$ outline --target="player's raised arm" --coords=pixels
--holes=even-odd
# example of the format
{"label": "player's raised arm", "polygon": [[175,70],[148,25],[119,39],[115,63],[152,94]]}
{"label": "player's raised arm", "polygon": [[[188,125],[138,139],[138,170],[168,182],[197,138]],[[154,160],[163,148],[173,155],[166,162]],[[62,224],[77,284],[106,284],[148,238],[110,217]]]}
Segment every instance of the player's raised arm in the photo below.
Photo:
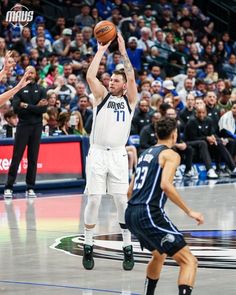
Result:
{"label": "player's raised arm", "polygon": [[29,72],[30,71],[26,71],[25,73],[17,85],[13,88],[0,95],[0,106],[4,104],[7,101],[20,90],[26,86],[26,85],[30,83],[30,80],[28,80]]}
{"label": "player's raised arm", "polygon": [[135,78],[134,70],[132,65],[129,59],[126,49],[124,40],[120,32],[117,33],[117,38],[120,52],[124,63],[124,70],[126,75],[127,81],[127,95],[129,102],[131,105],[135,105],[137,100],[137,88]]}
{"label": "player's raised arm", "polygon": [[173,180],[176,170],[180,163],[180,156],[172,150],[170,149],[163,151],[160,155],[160,164],[163,168],[161,182],[161,187],[170,200],[174,203],[180,208],[190,217],[196,220],[198,224],[202,224],[204,221],[204,219],[201,213],[191,210],[186,204],[177,191],[173,184]]}
{"label": "player's raised arm", "polygon": [[101,61],[102,57],[108,48],[111,42],[110,42],[105,45],[102,45],[98,43],[98,49],[87,71],[87,73],[86,78],[90,88],[95,98],[97,105],[106,95],[107,91],[106,89],[101,83],[98,79],[97,76],[98,68]]}

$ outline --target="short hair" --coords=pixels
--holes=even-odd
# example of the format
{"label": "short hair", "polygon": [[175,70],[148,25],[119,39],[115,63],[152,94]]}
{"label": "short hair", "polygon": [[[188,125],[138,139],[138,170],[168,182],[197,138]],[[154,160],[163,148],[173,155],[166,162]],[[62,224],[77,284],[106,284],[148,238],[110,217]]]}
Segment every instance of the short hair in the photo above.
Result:
{"label": "short hair", "polygon": [[4,115],[4,118],[6,121],[12,117],[17,117],[17,113],[16,115],[13,110],[11,110],[7,111]]}
{"label": "short hair", "polygon": [[127,78],[125,73],[124,70],[115,70],[115,72],[114,70],[112,74],[117,75],[121,75],[122,76],[124,81],[127,82]]}
{"label": "short hair", "polygon": [[162,139],[168,139],[173,131],[177,128],[177,123],[176,119],[167,117],[168,118],[161,118],[155,125],[155,131],[157,135],[158,139],[164,140]]}

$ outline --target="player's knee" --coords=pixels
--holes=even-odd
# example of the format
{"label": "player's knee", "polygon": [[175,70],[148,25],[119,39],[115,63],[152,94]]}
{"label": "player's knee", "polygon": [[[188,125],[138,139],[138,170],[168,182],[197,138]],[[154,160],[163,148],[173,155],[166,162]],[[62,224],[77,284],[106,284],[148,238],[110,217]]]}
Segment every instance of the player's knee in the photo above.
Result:
{"label": "player's knee", "polygon": [[88,206],[90,210],[98,210],[98,209],[100,205],[101,199],[101,195],[89,195],[88,197],[87,204],[87,208]]}
{"label": "player's knee", "polygon": [[125,223],[125,217],[124,219],[125,214],[125,211],[127,207],[127,196],[125,195],[119,194],[115,194],[113,195],[115,204],[117,209],[118,221],[121,223]]}

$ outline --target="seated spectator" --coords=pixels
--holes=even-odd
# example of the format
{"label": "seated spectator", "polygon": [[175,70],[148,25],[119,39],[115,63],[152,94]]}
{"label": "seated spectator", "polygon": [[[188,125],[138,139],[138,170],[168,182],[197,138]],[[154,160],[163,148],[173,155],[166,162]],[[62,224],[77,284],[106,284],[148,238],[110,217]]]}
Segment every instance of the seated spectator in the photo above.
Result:
{"label": "seated spectator", "polygon": [[50,87],[50,86],[54,85],[55,82],[58,77],[58,70],[57,66],[53,65],[51,65],[46,76],[44,80],[46,83],[46,87]]}
{"label": "seated spectator", "polygon": [[92,110],[89,109],[90,105],[89,96],[85,94],[82,94],[82,95],[78,97],[77,104],[72,110],[73,111],[79,111],[82,117],[84,126],[85,126],[88,120],[92,115],[93,114]]}
{"label": "seated spectator", "polygon": [[193,82],[193,80],[188,78],[186,78],[184,82],[184,86],[178,93],[181,100],[184,104],[185,106],[186,102],[186,98],[189,93],[193,92],[194,87]]}
{"label": "seated spectator", "polygon": [[63,57],[67,56],[69,52],[71,44],[71,42],[72,30],[69,28],[65,28],[62,33],[62,37],[57,40],[53,43],[53,50],[59,55]]}
{"label": "seated spectator", "polygon": [[177,84],[176,87],[176,91],[178,92],[184,87],[184,83],[187,78],[192,80],[193,84],[193,86],[195,86],[196,76],[196,70],[193,68],[189,67],[188,69],[187,67],[187,73],[185,74],[179,74],[173,77],[173,81]]}
{"label": "seated spectator", "polygon": [[130,37],[128,40],[128,44],[127,53],[133,67],[138,71],[140,71],[142,68],[142,62],[143,54],[143,50],[139,48],[137,48],[138,43],[138,39],[135,37]]}
{"label": "seated spectator", "polygon": [[232,91],[230,89],[226,89],[226,87],[220,94],[218,98],[217,105],[218,110],[219,108],[220,116],[221,116],[228,111],[231,110],[232,106],[231,95]]}
{"label": "seated spectator", "polygon": [[168,94],[171,94],[173,97],[173,107],[179,111],[183,109],[184,107],[183,101],[182,103],[180,99],[180,98],[177,92],[176,91],[172,80],[164,80],[162,86],[162,92],[159,94],[164,97]]}
{"label": "seated spectator", "polygon": [[162,117],[160,112],[154,112],[151,117],[151,123],[143,127],[140,134],[140,147],[139,154],[140,154],[144,151],[150,147],[155,145],[157,143],[157,139],[155,129],[155,123],[159,121],[161,117]]}
{"label": "seated spectator", "polygon": [[56,23],[54,27],[51,30],[51,34],[52,32],[53,37],[55,40],[59,39],[62,33],[65,28],[66,20],[65,22],[65,17],[61,16],[56,19]]}
{"label": "seated spectator", "polygon": [[153,94],[151,97],[150,101],[150,105],[153,110],[155,111],[159,111],[159,108],[160,106],[163,102],[163,98],[158,94]]}
{"label": "seated spectator", "polygon": [[215,131],[217,135],[218,133],[218,124],[220,117],[220,112],[218,108],[217,107],[217,98],[215,92],[211,91],[208,91],[205,96],[204,98],[205,106],[206,104],[207,116],[210,117],[213,121],[213,123],[215,127]]}
{"label": "seated spectator", "polygon": [[37,37],[43,37],[44,39],[44,45],[45,49],[49,52],[52,52],[52,42],[54,41],[53,38],[49,38],[48,40],[47,35],[45,31],[44,25],[40,25],[38,26],[37,27],[37,31],[35,36],[31,39],[31,43],[33,48],[37,48],[38,44],[37,46]]}
{"label": "seated spectator", "polygon": [[132,135],[136,134],[140,134],[141,131],[143,127],[147,125],[151,122],[151,118],[153,111],[150,107],[148,101],[144,99],[143,99],[139,101],[138,108],[134,115],[132,122],[131,129],[131,133]]}
{"label": "seated spectator", "polygon": [[111,16],[112,9],[113,7],[112,3],[108,0],[97,0],[96,3],[96,7],[98,10],[98,14],[103,18],[101,19],[106,19]]}
{"label": "seated spectator", "polygon": [[217,137],[212,119],[207,116],[207,111],[205,105],[196,109],[196,116],[190,119],[187,124],[185,130],[185,139],[188,144],[196,151],[198,156],[198,160],[201,159],[204,163],[206,167],[207,173],[207,177],[211,179],[215,179],[219,177],[218,176],[212,167],[212,155],[215,159],[217,171],[221,171],[220,166],[221,159],[225,161],[226,165],[231,171],[231,177],[236,177],[236,172],[234,160],[224,145],[223,141]]}
{"label": "seated spectator", "polygon": [[184,142],[182,138],[181,137],[180,122],[177,118],[177,114],[175,109],[171,107],[169,107],[166,111],[166,112],[165,116],[168,117],[177,119],[178,124],[177,126],[178,130],[178,134],[177,141],[173,148],[180,156],[181,158],[181,163],[185,165],[184,177],[186,177],[190,178],[194,176],[192,173],[192,168],[193,152],[193,148],[188,143]]}
{"label": "seated spectator", "polygon": [[236,157],[236,103],[235,101],[232,105],[231,110],[226,112],[221,118],[220,117],[219,124],[220,136],[227,139],[228,141],[227,147],[233,157]]}
{"label": "seated spectator", "polygon": [[203,75],[204,80],[212,80],[213,82],[217,82],[218,80],[218,74],[215,70],[214,65],[213,63],[208,63],[205,67],[204,73],[204,77]]}
{"label": "seated spectator", "polygon": [[74,23],[76,27],[80,28],[80,29],[85,26],[90,26],[91,28],[94,24],[94,19],[91,17],[90,12],[90,6],[88,4],[84,3],[81,8],[81,13],[75,17]]}
{"label": "seated spectator", "polygon": [[182,130],[184,130],[184,128],[188,122],[190,118],[194,116],[195,114],[195,95],[194,97],[193,93],[189,93],[186,98],[186,105],[184,109],[180,111],[179,117],[181,122]]}
{"label": "seated spectator", "polygon": [[154,80],[151,85],[151,89],[150,89],[152,96],[153,94],[157,94],[159,95],[161,91],[162,84],[161,81],[157,80]]}
{"label": "seated spectator", "polygon": [[13,110],[9,110],[4,114],[4,118],[7,123],[8,124],[3,125],[3,129],[7,130],[6,131],[6,136],[7,138],[12,137],[14,138],[15,137],[16,127],[18,122],[18,118],[17,114],[15,114]]}
{"label": "seated spectator", "polygon": [[197,74],[198,76],[201,72],[202,73],[204,66],[205,68],[206,62],[199,54],[197,48],[195,44],[191,44],[190,49],[189,62],[189,66],[197,70]]}
{"label": "seated spectator", "polygon": [[70,87],[67,86],[65,77],[59,76],[56,79],[54,84],[52,85],[57,87],[54,90],[57,94],[59,101],[60,99],[61,104],[61,108],[65,110],[69,110],[70,108],[70,104],[73,98],[73,93]]}
{"label": "seated spectator", "polygon": [[73,130],[70,125],[70,114],[67,112],[61,112],[58,117],[58,129],[62,132],[59,134],[63,135],[66,135],[73,134]]}
{"label": "seated spectator", "polygon": [[236,86],[236,77],[235,79],[236,73],[236,56],[235,54],[231,54],[229,57],[229,58],[228,62],[223,64],[223,70],[225,73],[227,78],[231,80],[233,86]]}
{"label": "seated spectator", "polygon": [[136,48],[142,49],[146,57],[151,55],[150,54],[151,47],[155,45],[155,43],[151,40],[150,39],[151,35],[151,31],[150,28],[147,27],[143,27],[140,31],[141,33],[141,37],[138,41],[138,47]]}
{"label": "seated spectator", "polygon": [[56,132],[54,131],[58,130],[58,121],[57,121],[60,109],[59,111],[58,107],[52,107],[52,106],[47,108],[47,114],[48,116],[47,120],[47,124],[45,125],[49,126],[49,135],[51,136]]}
{"label": "seated spectator", "polygon": [[48,107],[56,107],[56,103],[57,99],[58,99],[57,94],[54,90],[51,89],[47,91],[47,97],[48,103]]}
{"label": "seated spectator", "polygon": [[73,134],[78,135],[84,136],[87,135],[87,134],[83,126],[83,120],[80,112],[79,111],[75,111],[71,113],[70,122],[71,127],[73,130]]}
{"label": "seated spectator", "polygon": [[45,39],[44,36],[38,35],[36,38],[36,49],[38,50],[39,56],[40,57],[47,57],[49,56],[51,51],[48,50],[45,43]]}
{"label": "seated spectator", "polygon": [[75,36],[75,38],[71,43],[71,48],[79,50],[82,56],[86,55],[88,52],[88,50],[86,44],[84,42],[83,34],[81,32],[77,32]]}

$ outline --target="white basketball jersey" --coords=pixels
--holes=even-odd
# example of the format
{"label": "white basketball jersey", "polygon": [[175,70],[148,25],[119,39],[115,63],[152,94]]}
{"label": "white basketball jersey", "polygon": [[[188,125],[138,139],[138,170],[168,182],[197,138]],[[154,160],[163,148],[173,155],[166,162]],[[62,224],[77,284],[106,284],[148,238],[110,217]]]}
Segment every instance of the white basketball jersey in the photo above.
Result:
{"label": "white basketball jersey", "polygon": [[119,97],[113,96],[109,93],[107,95],[99,105],[93,109],[93,124],[91,133],[90,138],[90,145],[95,144],[100,145],[106,147],[116,147],[125,146],[127,142],[129,136],[131,125],[132,118],[135,110],[131,110],[128,100],[126,96]]}

